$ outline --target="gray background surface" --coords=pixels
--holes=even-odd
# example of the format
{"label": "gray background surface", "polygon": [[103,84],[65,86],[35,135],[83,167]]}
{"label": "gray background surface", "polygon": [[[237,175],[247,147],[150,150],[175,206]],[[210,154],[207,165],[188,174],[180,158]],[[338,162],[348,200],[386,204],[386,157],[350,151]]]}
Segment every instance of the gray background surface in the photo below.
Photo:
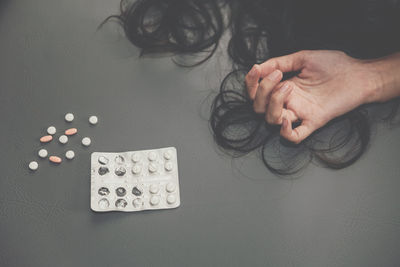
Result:
{"label": "gray background surface", "polygon": [[[230,69],[222,52],[205,64],[195,69],[177,68],[169,58],[137,60],[138,51],[128,43],[115,25],[109,25],[97,33],[96,28],[105,17],[117,11],[119,2],[107,0],[34,0],[3,1],[0,12],[0,156],[0,266],[311,266],[400,266],[400,199],[399,128],[378,127],[368,152],[355,166],[339,171],[332,171],[309,165],[302,178],[291,181],[276,178],[267,171],[254,154],[234,162],[215,148],[203,111],[210,106],[201,104]],[[89,159],[91,151],[119,151],[155,148],[175,145],[178,151],[182,205],[178,209],[152,212],[96,214],[89,209]],[[38,139],[50,124],[64,130],[68,126],[63,119],[65,112],[73,112],[76,118],[73,124],[81,132],[64,147],[55,142],[46,146],[52,154],[62,155],[67,149],[74,149],[77,155],[73,161],[54,166],[45,160],[39,160],[39,170],[33,174],[28,171],[26,163],[37,158]],[[83,134],[92,137],[92,146],[85,150],[79,143]],[[87,116],[97,114],[101,120],[96,127],[88,127]]]}

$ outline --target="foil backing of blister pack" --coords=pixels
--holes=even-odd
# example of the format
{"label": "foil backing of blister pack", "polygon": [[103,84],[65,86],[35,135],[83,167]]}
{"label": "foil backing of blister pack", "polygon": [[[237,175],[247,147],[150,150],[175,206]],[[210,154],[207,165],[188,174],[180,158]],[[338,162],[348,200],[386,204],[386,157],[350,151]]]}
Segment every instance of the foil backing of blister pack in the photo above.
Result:
{"label": "foil backing of blister pack", "polygon": [[171,147],[157,149],[122,152],[93,152],[91,156],[91,209],[97,212],[118,211],[129,212],[133,212],[145,210],[166,209],[177,208],[180,204],[179,178],[178,173],[177,152],[176,148]]}

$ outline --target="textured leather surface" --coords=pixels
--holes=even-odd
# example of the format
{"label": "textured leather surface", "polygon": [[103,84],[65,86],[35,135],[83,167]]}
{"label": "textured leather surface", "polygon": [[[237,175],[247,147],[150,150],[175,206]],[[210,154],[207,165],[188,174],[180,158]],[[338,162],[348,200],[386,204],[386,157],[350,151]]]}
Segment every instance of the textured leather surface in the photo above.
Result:
{"label": "textured leather surface", "polygon": [[[175,67],[168,58],[138,60],[136,50],[119,34],[115,25],[108,25],[97,33],[96,28],[105,17],[117,10],[119,2],[107,0],[12,0],[3,2],[0,12],[0,172],[0,266],[309,266],[400,266],[400,166],[399,162],[400,128],[379,127],[367,154],[355,165],[345,170],[333,171],[310,166],[302,178],[291,181],[276,178],[267,171],[255,156],[231,162],[230,158],[220,154],[213,143],[203,111],[208,109],[208,102],[202,107],[202,102],[230,68],[221,58],[216,58],[200,67],[189,70]],[[137,213],[117,213],[95,214],[89,208],[89,160],[91,151],[121,151],[172,146],[178,148],[182,205],[179,209]],[[50,152],[60,155],[68,148],[75,150],[76,158],[57,167],[41,160],[38,172],[30,173],[26,164],[37,157],[38,139],[50,124],[62,130],[67,126],[63,119],[65,112],[73,112],[77,118],[74,123],[80,134],[92,137],[92,147],[83,150],[77,135],[64,147],[55,142],[46,146]],[[97,114],[101,120],[96,127],[88,127],[87,116]]]}

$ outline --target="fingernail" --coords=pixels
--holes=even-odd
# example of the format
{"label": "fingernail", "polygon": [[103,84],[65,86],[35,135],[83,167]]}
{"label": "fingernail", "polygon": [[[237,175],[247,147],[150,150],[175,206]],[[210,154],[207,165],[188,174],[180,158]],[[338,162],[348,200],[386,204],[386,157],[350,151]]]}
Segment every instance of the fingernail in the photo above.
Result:
{"label": "fingernail", "polygon": [[268,79],[275,82],[276,81],[278,81],[280,77],[280,71],[276,70],[274,71],[267,76],[267,80]]}
{"label": "fingernail", "polygon": [[290,88],[290,84],[289,83],[285,83],[280,90],[281,90],[281,93],[286,93]]}

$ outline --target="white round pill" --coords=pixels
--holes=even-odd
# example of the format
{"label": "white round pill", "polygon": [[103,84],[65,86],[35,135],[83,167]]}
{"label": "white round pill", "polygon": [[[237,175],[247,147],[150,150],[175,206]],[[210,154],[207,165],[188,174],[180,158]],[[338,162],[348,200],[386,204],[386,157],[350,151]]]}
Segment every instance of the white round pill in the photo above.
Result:
{"label": "white round pill", "polygon": [[149,172],[151,173],[155,173],[157,170],[157,165],[153,163],[150,163],[148,167]]}
{"label": "white round pill", "polygon": [[139,174],[141,171],[141,166],[137,165],[136,165],[132,167],[132,173],[135,174]]}
{"label": "white round pill", "polygon": [[70,160],[74,158],[75,156],[75,155],[74,151],[70,150],[69,150],[65,153],[65,157]]}
{"label": "white round pill", "polygon": [[109,201],[105,198],[103,198],[99,200],[98,204],[100,209],[107,209],[109,206]]}
{"label": "white round pill", "polygon": [[160,201],[160,197],[158,196],[152,196],[150,200],[150,204],[154,206],[158,205]]}
{"label": "white round pill", "polygon": [[131,160],[136,163],[140,161],[140,154],[138,153],[133,153],[131,157]]}
{"label": "white round pill", "polygon": [[56,132],[56,128],[54,126],[50,126],[49,128],[48,126],[47,133],[50,135],[54,135]]}
{"label": "white round pill", "polygon": [[38,169],[38,163],[35,161],[31,161],[33,162],[30,162],[28,166],[30,170],[34,171]]}
{"label": "white round pill", "polygon": [[65,135],[61,135],[59,138],[59,142],[63,144],[66,144],[68,141],[68,137]]}
{"label": "white round pill", "polygon": [[90,116],[89,119],[89,123],[93,125],[97,124],[98,122],[98,117],[96,116]]}
{"label": "white round pill", "polygon": [[72,122],[74,119],[74,115],[71,113],[67,113],[65,116],[65,120],[68,122]]}
{"label": "white round pill", "polygon": [[45,149],[40,149],[38,152],[39,157],[44,158],[46,158],[48,154],[48,151]]}
{"label": "white round pill", "polygon": [[152,184],[149,189],[150,193],[155,194],[157,194],[159,191],[159,185],[157,184]]}
{"label": "white round pill", "polygon": [[143,202],[141,198],[137,198],[133,200],[133,203],[134,207],[138,208],[142,206],[143,206]]}
{"label": "white round pill", "polygon": [[166,151],[166,153],[165,151],[163,155],[166,160],[170,160],[172,157],[172,153],[170,151]]}
{"label": "white round pill", "polygon": [[176,188],[175,184],[173,183],[168,183],[166,186],[166,191],[172,193],[170,192],[174,192]]}
{"label": "white round pill", "polygon": [[152,161],[156,160],[157,156],[157,154],[153,151],[151,151],[150,153],[149,151],[148,158],[151,162]]}
{"label": "white round pill", "polygon": [[175,195],[168,195],[167,198],[167,202],[168,204],[172,204],[176,202],[176,198]]}
{"label": "white round pill", "polygon": [[91,143],[91,139],[88,137],[84,137],[82,140],[82,145],[87,146],[89,146]]}
{"label": "white round pill", "polygon": [[170,162],[166,162],[164,166],[165,170],[168,171],[172,171],[173,167],[173,164]]}

